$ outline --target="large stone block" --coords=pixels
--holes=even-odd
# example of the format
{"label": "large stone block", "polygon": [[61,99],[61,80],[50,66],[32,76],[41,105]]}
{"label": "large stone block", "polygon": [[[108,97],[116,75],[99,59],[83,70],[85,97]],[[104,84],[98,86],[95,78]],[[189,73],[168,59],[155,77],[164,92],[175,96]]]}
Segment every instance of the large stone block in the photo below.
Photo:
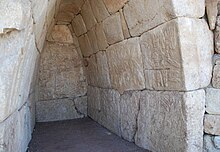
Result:
{"label": "large stone block", "polygon": [[97,41],[99,50],[107,50],[105,49],[109,46],[107,40],[104,30],[103,23],[100,23],[96,25],[95,30]]}
{"label": "large stone block", "polygon": [[115,89],[122,93],[125,91],[132,90],[141,90],[145,88],[145,81],[144,77],[143,68],[142,56],[139,43],[139,38],[133,38],[128,40],[124,40],[124,41],[111,46],[106,50],[107,54],[108,62],[110,70],[110,75],[112,86]]}
{"label": "large stone block", "polygon": [[36,121],[39,122],[57,121],[62,120],[66,120],[73,119],[82,118],[85,116],[82,113],[77,111],[74,101],[70,99],[56,99],[58,100],[40,101],[36,102]]}
{"label": "large stone block", "polygon": [[111,14],[116,12],[124,6],[127,1],[128,3],[128,0],[103,0],[108,10]]}
{"label": "large stone block", "polygon": [[82,52],[82,55],[85,57],[87,57],[94,53],[92,47],[91,43],[87,34],[83,34],[85,35],[80,36],[78,40],[79,40],[79,44]]}
{"label": "large stone block", "polygon": [[207,114],[205,115],[204,124],[204,129],[205,133],[215,135],[220,135],[220,115],[211,115]]}
{"label": "large stone block", "polygon": [[175,18],[184,16],[187,17],[194,17],[198,18],[204,16],[205,10],[205,0],[181,0],[183,1],[175,0],[161,0],[157,1],[149,0],[132,0],[127,3],[124,8],[124,12],[125,16],[130,32],[132,36],[137,36],[155,27]]}
{"label": "large stone block", "polygon": [[213,71],[212,84],[213,87],[219,89],[220,89],[220,59],[218,55],[216,55],[214,56],[215,60],[214,63],[215,61],[215,63]]}
{"label": "large stone block", "polygon": [[212,61],[213,47],[212,34],[205,20],[194,19],[184,18],[178,18],[162,25],[146,33],[141,36],[140,41],[143,56],[145,79],[146,77],[146,88],[150,89],[161,90],[179,90],[183,91],[188,90],[193,90],[205,87],[209,85],[211,79],[212,73]]}
{"label": "large stone block", "polygon": [[74,98],[75,107],[78,113],[80,113],[84,115],[85,116],[87,116],[87,96],[82,96],[84,97],[79,97],[75,99]]}
{"label": "large stone block", "polygon": [[83,69],[83,64],[81,58],[78,54],[76,48],[73,47],[75,46],[70,45],[66,45],[48,42],[45,47],[44,51],[41,56],[39,76],[39,100],[45,101],[46,100],[50,100],[60,98],[71,97],[75,97],[82,96],[86,94],[86,90],[87,85],[86,80]]}
{"label": "large stone block", "polygon": [[93,53],[97,53],[99,51],[97,38],[96,37],[95,27],[91,28],[87,33],[91,46],[91,49]]}
{"label": "large stone block", "polygon": [[89,0],[86,0],[82,8],[82,9],[81,13],[87,28],[87,30],[90,30],[97,22],[92,10],[92,9],[90,5]]}
{"label": "large stone block", "polygon": [[117,14],[112,15],[103,21],[103,24],[104,30],[108,44],[112,44],[122,41],[124,38],[122,27],[120,15],[120,13],[115,13]]}
{"label": "large stone block", "polygon": [[220,151],[220,147],[216,147],[214,142],[214,138],[216,137],[209,135],[205,134],[207,135],[204,135],[204,146],[203,151],[206,152],[219,152]]}
{"label": "large stone block", "polygon": [[100,22],[102,21],[109,16],[110,16],[110,15],[107,10],[105,6],[105,5],[102,0],[89,0],[91,5],[92,10],[97,21]]}
{"label": "large stone block", "polygon": [[140,94],[142,93],[138,92],[134,92],[128,91],[129,92],[125,92],[121,97],[120,102],[120,113],[121,131],[121,136],[125,139],[131,142],[134,142],[134,137],[137,130],[137,119],[139,110]]}
{"label": "large stone block", "polygon": [[78,15],[74,18],[72,22],[72,26],[77,37],[78,36],[79,36],[87,32],[87,30],[85,24],[81,15],[80,14]]}
{"label": "large stone block", "polygon": [[47,39],[47,40],[51,42],[66,43],[72,44],[73,42],[73,38],[70,30],[67,25],[55,25],[53,28],[53,29]]}
{"label": "large stone block", "polygon": [[143,91],[141,94],[140,105],[140,109],[138,117],[138,127],[135,139],[135,142],[138,146],[143,147],[149,150],[158,152],[185,151],[191,152],[192,151],[201,152],[203,144],[203,118],[205,110],[205,94],[204,90],[197,90],[199,91],[187,92],[169,92],[147,91]]}
{"label": "large stone block", "polygon": [[220,89],[207,88],[206,91],[206,112],[210,114],[219,114],[220,116]]}

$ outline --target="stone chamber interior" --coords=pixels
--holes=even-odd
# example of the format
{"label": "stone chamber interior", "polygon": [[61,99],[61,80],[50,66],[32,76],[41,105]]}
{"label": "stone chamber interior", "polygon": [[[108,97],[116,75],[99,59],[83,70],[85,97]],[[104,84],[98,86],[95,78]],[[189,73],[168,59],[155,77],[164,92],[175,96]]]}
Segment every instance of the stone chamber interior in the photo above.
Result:
{"label": "stone chamber interior", "polygon": [[163,152],[202,152],[220,152],[220,54],[220,19],[217,5],[219,0],[162,0],[158,1],[150,0],[21,0],[0,0],[0,6],[0,119],[0,152],[25,152],[31,137],[35,122],[44,122],[57,121],[89,117],[120,137],[141,147],[152,151]]}

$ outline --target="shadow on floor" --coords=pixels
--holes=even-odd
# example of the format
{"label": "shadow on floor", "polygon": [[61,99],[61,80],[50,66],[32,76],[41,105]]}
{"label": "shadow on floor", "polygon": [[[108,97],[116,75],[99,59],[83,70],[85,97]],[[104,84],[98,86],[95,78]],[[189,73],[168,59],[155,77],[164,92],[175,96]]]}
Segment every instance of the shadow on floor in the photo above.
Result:
{"label": "shadow on floor", "polygon": [[56,122],[40,123],[36,123],[36,128],[33,134],[33,138],[30,144],[29,143],[29,148],[28,152],[150,152],[137,147],[134,143],[130,143],[111,133],[97,123],[93,121],[89,118],[80,119],[67,121]]}

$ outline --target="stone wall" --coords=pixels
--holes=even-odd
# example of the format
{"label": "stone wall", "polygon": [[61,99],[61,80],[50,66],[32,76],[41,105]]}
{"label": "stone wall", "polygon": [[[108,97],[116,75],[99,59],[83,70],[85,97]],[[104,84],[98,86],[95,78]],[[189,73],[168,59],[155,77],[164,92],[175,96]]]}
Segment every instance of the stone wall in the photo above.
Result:
{"label": "stone wall", "polygon": [[81,10],[73,19],[72,24],[74,30],[78,38],[80,47],[85,61],[88,83],[88,115],[93,119],[110,130],[128,141],[134,142],[139,146],[154,151],[202,151],[203,147],[203,121],[205,109],[205,93],[204,88],[210,84],[212,73],[213,35],[208,26],[206,21],[202,18],[205,14],[205,0],[194,1],[188,0],[178,1],[174,0],[162,1],[140,0],[86,0]]}
{"label": "stone wall", "polygon": [[36,104],[36,121],[40,122],[49,121],[54,121],[70,119],[81,118],[87,116],[87,83],[86,78],[84,72],[84,67],[80,48],[79,47],[78,41],[73,31],[71,26],[71,22],[73,18],[80,10],[81,6],[84,2],[79,0],[75,1],[63,0],[60,4],[59,10],[55,17],[53,22],[51,28],[47,34],[46,42],[43,50],[41,54],[39,73],[38,88],[39,89],[38,100]]}
{"label": "stone wall", "polygon": [[42,0],[38,1],[28,0],[0,0],[0,66],[0,109],[0,152],[22,152],[26,151],[29,142],[31,138],[31,134],[35,123],[35,111],[36,91],[35,87],[37,76],[37,71],[39,56],[43,46],[46,32],[55,13],[55,7],[60,4],[54,0]]}

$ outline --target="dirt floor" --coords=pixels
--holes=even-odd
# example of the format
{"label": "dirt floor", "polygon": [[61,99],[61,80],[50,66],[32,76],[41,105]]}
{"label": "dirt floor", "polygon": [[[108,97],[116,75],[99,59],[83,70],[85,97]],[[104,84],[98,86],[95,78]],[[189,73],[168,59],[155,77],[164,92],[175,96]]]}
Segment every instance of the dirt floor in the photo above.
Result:
{"label": "dirt floor", "polygon": [[85,119],[80,119],[67,121],[55,122],[41,123],[37,123],[35,130],[33,134],[33,138],[29,146],[28,152],[149,152],[138,147],[134,144],[128,142],[113,134],[106,129],[101,126],[97,123],[93,121],[89,118],[83,118]]}

